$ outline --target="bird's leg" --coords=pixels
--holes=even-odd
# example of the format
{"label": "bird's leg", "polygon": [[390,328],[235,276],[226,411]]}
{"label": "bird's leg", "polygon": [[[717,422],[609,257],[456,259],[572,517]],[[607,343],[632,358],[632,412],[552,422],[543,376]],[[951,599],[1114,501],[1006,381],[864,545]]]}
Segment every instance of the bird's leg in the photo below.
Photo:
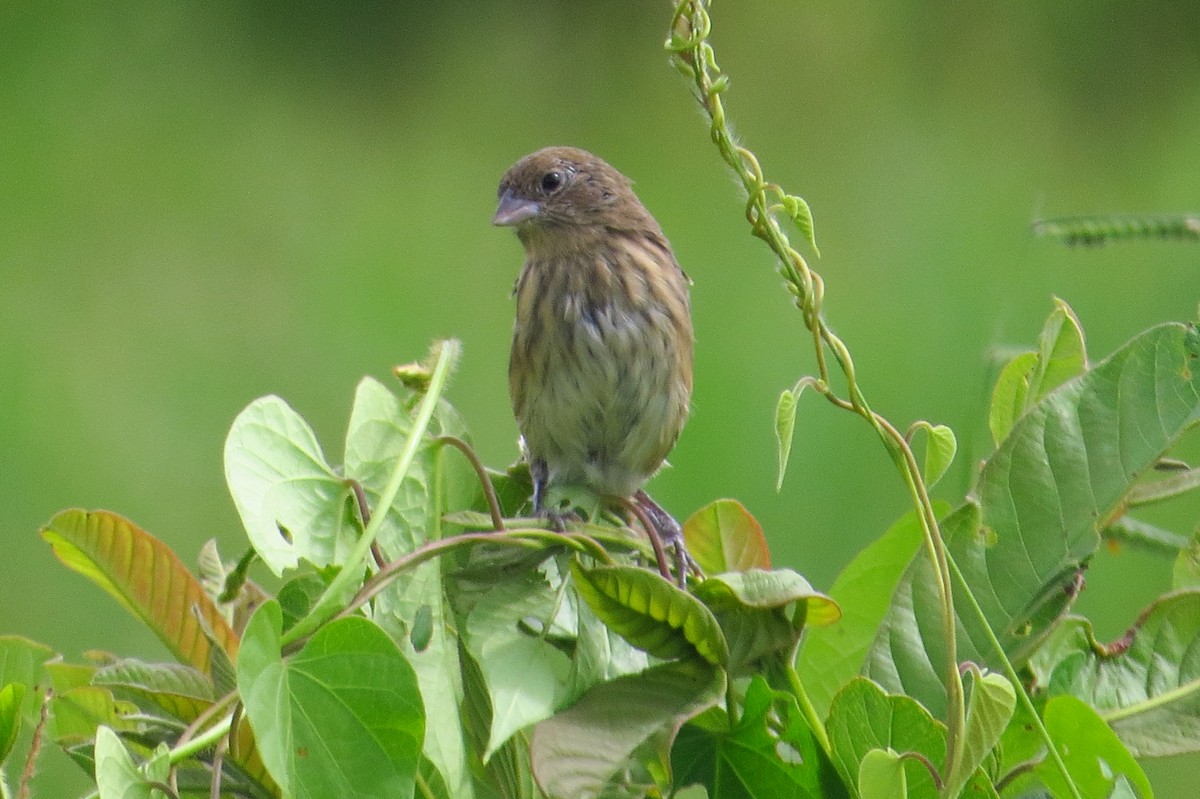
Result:
{"label": "bird's leg", "polygon": [[533,487],[532,502],[535,515],[541,513],[548,480],[548,470],[545,461],[540,458],[529,460],[529,469]]}
{"label": "bird's leg", "polygon": [[548,469],[544,459],[536,458],[529,462],[530,473],[533,485],[532,505],[535,517],[546,519],[554,531],[560,533],[565,532],[567,519],[574,514],[544,507],[548,482]]}
{"label": "bird's leg", "polygon": [[651,523],[646,531],[653,539],[657,539],[656,556],[662,547],[670,549],[674,560],[676,578],[681,588],[686,586],[686,577],[688,573],[698,576],[703,576],[699,566],[691,557],[686,548],[681,525],[643,490],[639,490],[631,499],[634,508],[641,511],[638,515]]}

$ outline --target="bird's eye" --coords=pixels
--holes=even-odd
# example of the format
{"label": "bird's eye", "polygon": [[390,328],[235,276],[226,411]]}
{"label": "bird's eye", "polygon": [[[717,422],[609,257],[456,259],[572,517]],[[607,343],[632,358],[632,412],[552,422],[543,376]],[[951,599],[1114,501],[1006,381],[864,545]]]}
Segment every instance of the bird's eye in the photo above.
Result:
{"label": "bird's eye", "polygon": [[542,177],[539,185],[544,193],[551,193],[561,188],[564,182],[564,175],[560,172],[556,170],[545,173]]}

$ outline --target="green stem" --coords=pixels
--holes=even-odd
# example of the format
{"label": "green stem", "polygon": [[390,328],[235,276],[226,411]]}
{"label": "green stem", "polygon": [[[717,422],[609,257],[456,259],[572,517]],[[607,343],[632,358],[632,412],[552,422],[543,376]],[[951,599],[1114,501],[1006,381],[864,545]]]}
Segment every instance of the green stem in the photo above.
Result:
{"label": "green stem", "polygon": [[233,716],[232,712],[222,718],[219,722],[189,740],[183,744],[172,749],[169,756],[169,763],[175,764],[183,761],[215,745],[230,732]]}
{"label": "green stem", "polygon": [[1034,725],[1047,750],[1049,756],[1065,782],[1074,799],[1083,799],[1080,791],[1073,781],[1061,757],[1022,683],[1014,667],[1004,651],[1003,647],[988,623],[985,613],[975,598],[967,582],[951,556],[947,556],[950,568],[957,583],[963,590],[963,594],[972,613],[979,621],[986,637],[1000,661],[1004,673],[1015,689],[1018,699],[1033,720]]}
{"label": "green stem", "polygon": [[786,667],[785,672],[789,685],[801,711],[818,743],[829,758],[833,757],[832,747],[825,727],[809,697],[793,665],[789,663]]}
{"label": "green stem", "polygon": [[877,414],[872,414],[877,428],[894,449],[894,456],[902,460],[901,474],[909,489],[914,505],[918,509],[925,547],[934,566],[941,611],[942,632],[946,643],[947,731],[947,760],[943,767],[943,774],[950,775],[963,756],[965,717],[965,692],[958,666],[956,634],[956,615],[950,571],[950,559],[945,547],[934,509],[914,454],[901,433],[885,419]]}
{"label": "green stem", "polygon": [[313,606],[308,614],[285,633],[282,640],[286,645],[310,634],[335,613],[337,607],[359,575],[403,481],[407,475],[428,428],[438,401],[445,387],[451,368],[459,353],[460,345],[456,340],[441,341],[428,387],[417,410],[411,429],[386,485],[380,496],[377,508],[342,568]]}
{"label": "green stem", "polygon": [[547,545],[562,545],[581,553],[585,553],[605,563],[611,563],[612,559],[603,545],[588,536],[575,534],[562,534],[540,529],[510,529],[500,532],[465,533],[431,541],[391,562],[383,569],[371,577],[356,594],[337,614],[337,618],[343,618],[354,614],[357,610],[384,590],[400,575],[422,564],[460,547],[481,543],[501,544],[532,549],[544,549]]}

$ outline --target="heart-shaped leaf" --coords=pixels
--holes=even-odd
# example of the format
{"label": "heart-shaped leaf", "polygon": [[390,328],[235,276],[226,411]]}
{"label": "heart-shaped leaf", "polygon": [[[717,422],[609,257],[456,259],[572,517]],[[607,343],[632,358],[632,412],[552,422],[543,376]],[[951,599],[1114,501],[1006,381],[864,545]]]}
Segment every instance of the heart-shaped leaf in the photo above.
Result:
{"label": "heart-shaped leaf", "polygon": [[[847,684],[833,700],[827,725],[832,749],[833,761],[847,784],[858,784],[861,764],[872,750],[887,750],[918,753],[935,766],[944,761],[946,751],[945,730],[920,704],[907,696],[889,695],[873,682],[859,677]],[[930,773],[914,760],[905,760],[903,764],[908,784],[908,796],[934,798],[938,793]]]}
{"label": "heart-shaped leaf", "polygon": [[423,740],[424,716],[415,674],[392,640],[371,621],[353,616],[324,625],[295,656],[281,657],[282,612],[277,602],[271,601],[258,608],[247,626],[238,664],[238,685],[263,761],[285,794],[305,799],[338,796],[411,796]]}
{"label": "heart-shaped leaf", "polygon": [[278,396],[266,396],[254,401],[236,417],[225,442],[224,457],[227,484],[252,545],[267,566],[278,576],[304,559],[320,567],[334,563],[339,543],[344,547],[351,533],[344,523],[348,488],[327,462],[312,429],[303,418]]}

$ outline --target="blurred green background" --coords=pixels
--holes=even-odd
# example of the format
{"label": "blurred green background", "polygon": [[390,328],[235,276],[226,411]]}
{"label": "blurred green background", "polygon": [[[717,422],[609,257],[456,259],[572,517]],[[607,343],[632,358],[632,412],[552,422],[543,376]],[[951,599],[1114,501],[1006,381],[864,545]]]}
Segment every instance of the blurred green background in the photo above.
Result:
{"label": "blurred green background", "polygon": [[[0,632],[39,638],[72,658],[93,647],[158,659],[164,650],[98,589],[58,565],[35,530],[57,510],[72,506],[118,510],[167,541],[191,564],[203,540],[216,536],[230,555],[245,546],[222,476],[222,440],[235,414],[258,395],[279,393],[311,421],[335,461],[357,379],[423,356],[432,337],[461,337],[466,353],[450,391],[487,462],[502,467],[517,454],[505,379],[514,280],[523,256],[513,234],[490,226],[498,178],[517,157],[549,143],[591,148],[634,179],[692,277],[697,356],[693,418],[653,493],[681,518],[716,496],[738,497],[762,520],[779,563],[798,568],[820,588],[907,507],[903,488],[866,425],[808,395],[802,402],[792,463],[782,494],[775,494],[774,404],[780,390],[813,369],[812,350],[764,247],[746,233],[739,194],[711,144],[687,85],[666,62],[667,2],[539,2],[3,5],[0,15]],[[957,502],[973,463],[987,453],[984,418],[993,348],[1032,343],[1056,293],[1081,316],[1095,357],[1157,321],[1194,319],[1200,294],[1195,246],[1151,242],[1078,250],[1030,237],[1031,218],[1094,211],[1200,211],[1200,9],[1190,0],[1142,8],[1133,4],[776,2],[740,0],[713,9],[718,60],[734,81],[725,101],[738,129],[774,179],[811,202],[823,259],[811,261],[827,280],[826,315],[850,346],[872,404],[901,427],[918,417],[950,424],[960,435],[960,461],[936,493]],[[1112,638],[1169,582],[1169,564],[1135,552],[1099,554],[1080,607]],[[1148,763],[1160,797],[1193,796],[1198,757]],[[46,760],[40,796],[70,796],[85,783],[60,756]],[[1195,506],[1163,516],[1184,532],[1197,520]]]}

